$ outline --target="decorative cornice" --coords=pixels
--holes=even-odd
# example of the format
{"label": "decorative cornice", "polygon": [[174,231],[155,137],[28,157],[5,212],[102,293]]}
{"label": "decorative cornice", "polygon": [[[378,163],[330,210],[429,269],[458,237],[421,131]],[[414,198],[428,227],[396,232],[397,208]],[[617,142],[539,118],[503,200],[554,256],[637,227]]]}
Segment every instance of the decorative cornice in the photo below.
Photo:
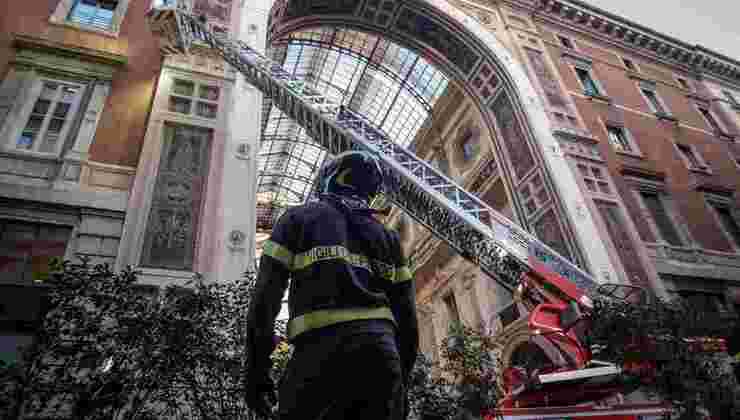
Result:
{"label": "decorative cornice", "polygon": [[697,72],[702,72],[737,84],[740,83],[740,62],[698,45],[692,45],[642,26],[578,0],[539,0],[539,4],[535,15],[552,19],[559,22],[574,25],[586,31],[607,37],[616,42],[678,65],[690,67]]}
{"label": "decorative cornice", "polygon": [[114,67],[124,66],[127,62],[127,57],[123,55],[77,46],[68,45],[49,40],[15,33],[13,36],[13,42],[16,49],[24,49],[35,50],[58,56],[80,58],[86,61],[102,64]]}
{"label": "decorative cornice", "polygon": [[697,191],[713,194],[718,196],[727,197],[732,197],[734,193],[734,189],[712,183],[710,180],[705,182],[701,182],[696,184],[693,188]]}
{"label": "decorative cornice", "polygon": [[641,167],[624,164],[620,167],[620,171],[624,176],[657,181],[663,182],[666,177],[665,173],[661,171],[656,171],[649,169]]}

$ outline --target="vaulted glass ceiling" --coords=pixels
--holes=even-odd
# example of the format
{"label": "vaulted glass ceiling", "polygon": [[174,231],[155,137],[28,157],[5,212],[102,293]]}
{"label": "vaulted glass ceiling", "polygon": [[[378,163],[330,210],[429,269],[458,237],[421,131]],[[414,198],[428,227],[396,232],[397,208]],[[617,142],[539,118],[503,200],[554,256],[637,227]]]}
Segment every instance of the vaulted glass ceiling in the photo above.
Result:
{"label": "vaulted glass ceiling", "polygon": [[[294,33],[286,40],[273,45],[273,58],[279,60],[287,71],[305,80],[335,101],[369,118],[392,139],[405,147],[411,143],[429,115],[434,104],[444,91],[449,81],[444,75],[418,54],[379,36],[342,28],[323,27]],[[271,104],[267,97],[263,105],[262,139],[260,148],[258,168],[259,200],[289,205],[301,204],[307,197],[317,172],[326,156],[325,152],[311,141],[303,129]]]}

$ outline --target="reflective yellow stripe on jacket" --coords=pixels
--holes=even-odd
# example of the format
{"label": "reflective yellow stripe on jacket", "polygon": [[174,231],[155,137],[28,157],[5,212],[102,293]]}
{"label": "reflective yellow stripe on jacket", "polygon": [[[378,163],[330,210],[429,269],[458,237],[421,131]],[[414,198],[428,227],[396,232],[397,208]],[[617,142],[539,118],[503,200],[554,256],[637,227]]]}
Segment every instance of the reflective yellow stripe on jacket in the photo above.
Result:
{"label": "reflective yellow stripe on jacket", "polygon": [[353,266],[365,269],[395,283],[407,281],[412,279],[412,274],[408,266],[395,267],[379,260],[372,260],[365,256],[360,254],[353,254],[346,248],[342,246],[325,246],[315,247],[303,253],[295,254],[285,247],[271,240],[267,240],[263,246],[263,253],[283,263],[289,270],[294,271],[304,269],[317,262],[327,260],[336,259],[340,259]]}
{"label": "reflective yellow stripe on jacket", "polygon": [[386,319],[396,323],[391,310],[387,307],[378,307],[376,308],[354,308],[317,310],[297,317],[289,321],[287,330],[288,334],[288,339],[291,340],[298,335],[310,330],[316,329],[343,322],[359,320],[380,319]]}

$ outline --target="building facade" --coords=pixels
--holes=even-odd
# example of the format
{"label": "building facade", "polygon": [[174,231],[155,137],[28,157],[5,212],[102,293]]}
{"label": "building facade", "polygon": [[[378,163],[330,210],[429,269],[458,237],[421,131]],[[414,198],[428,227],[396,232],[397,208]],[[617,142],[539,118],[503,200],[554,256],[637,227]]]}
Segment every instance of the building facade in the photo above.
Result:
{"label": "building facade", "polygon": [[[208,279],[238,279],[251,260],[251,238],[246,233],[254,230],[255,145],[259,129],[260,93],[236,78],[235,72],[210,53],[164,59],[144,17],[156,0],[36,0],[27,2],[4,2],[0,7],[0,183],[0,289],[1,351],[5,360],[15,359],[16,346],[31,341],[34,325],[43,309],[44,282],[51,259],[87,257],[92,264],[107,263],[119,269],[130,264],[141,269],[141,281],[158,285],[188,281],[198,272]],[[251,2],[248,6],[232,0],[199,0],[189,4],[195,13],[206,14],[213,29],[262,47],[269,3]]]}
{"label": "building facade", "polygon": [[[663,297],[680,297],[707,311],[718,312],[733,320],[740,314],[740,269],[737,200],[738,176],[737,139],[740,128],[738,62],[700,47],[681,42],[582,2],[476,2],[459,0],[453,4],[492,30],[524,69],[537,92],[557,144],[550,152],[566,162],[577,183],[579,202],[570,215],[576,223],[593,219],[613,270],[602,270],[586,257],[580,262],[602,283],[624,283],[648,288]],[[521,135],[498,120],[493,130],[486,130],[485,118],[462,89],[449,88],[427,123],[429,128],[415,139],[416,152],[508,217],[528,226],[538,237],[565,255],[589,254],[592,244],[577,241],[567,249],[557,234],[549,203],[564,191],[550,188],[545,177],[530,164],[538,150],[519,148],[504,150],[496,144]],[[512,303],[508,293],[441,242],[432,240],[429,233],[400,216],[393,220],[406,235],[406,247],[417,267],[418,298],[424,352],[436,356],[438,341],[448,333],[449,324],[460,321],[471,326],[480,326],[499,336],[504,347],[503,358],[506,365],[519,347],[529,340],[523,309]],[[512,193],[506,178],[514,178],[521,191]]]}
{"label": "building facade", "polygon": [[[193,0],[184,3],[196,14],[206,14],[213,31],[268,50],[286,69],[373,122],[513,221],[521,225],[604,283],[629,283],[649,288],[662,296],[679,295],[707,309],[735,316],[740,297],[740,228],[737,211],[740,156],[740,61],[672,38],[576,0],[282,1]],[[160,285],[187,281],[197,272],[210,281],[235,279],[250,266],[279,209],[304,201],[325,154],[291,121],[225,63],[201,45],[189,56],[162,56],[144,20],[149,7],[169,0],[32,0],[0,4],[0,250],[2,353],[30,339],[36,314],[42,310],[41,293],[49,259],[84,256],[119,267],[137,266],[144,282]],[[403,232],[405,249],[415,262],[423,351],[433,357],[451,321],[460,321],[501,335],[507,358],[528,338],[522,315],[505,290],[418,225],[396,211],[387,222]]]}

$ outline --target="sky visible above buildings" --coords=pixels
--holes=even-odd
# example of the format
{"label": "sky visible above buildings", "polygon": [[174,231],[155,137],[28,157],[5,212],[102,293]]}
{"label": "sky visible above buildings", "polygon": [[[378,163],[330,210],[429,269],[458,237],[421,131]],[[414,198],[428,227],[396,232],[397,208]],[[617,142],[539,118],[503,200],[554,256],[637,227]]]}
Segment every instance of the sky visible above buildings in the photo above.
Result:
{"label": "sky visible above buildings", "polygon": [[582,0],[597,7],[690,44],[698,44],[704,47],[734,59],[740,62],[740,1],[735,0]]}

